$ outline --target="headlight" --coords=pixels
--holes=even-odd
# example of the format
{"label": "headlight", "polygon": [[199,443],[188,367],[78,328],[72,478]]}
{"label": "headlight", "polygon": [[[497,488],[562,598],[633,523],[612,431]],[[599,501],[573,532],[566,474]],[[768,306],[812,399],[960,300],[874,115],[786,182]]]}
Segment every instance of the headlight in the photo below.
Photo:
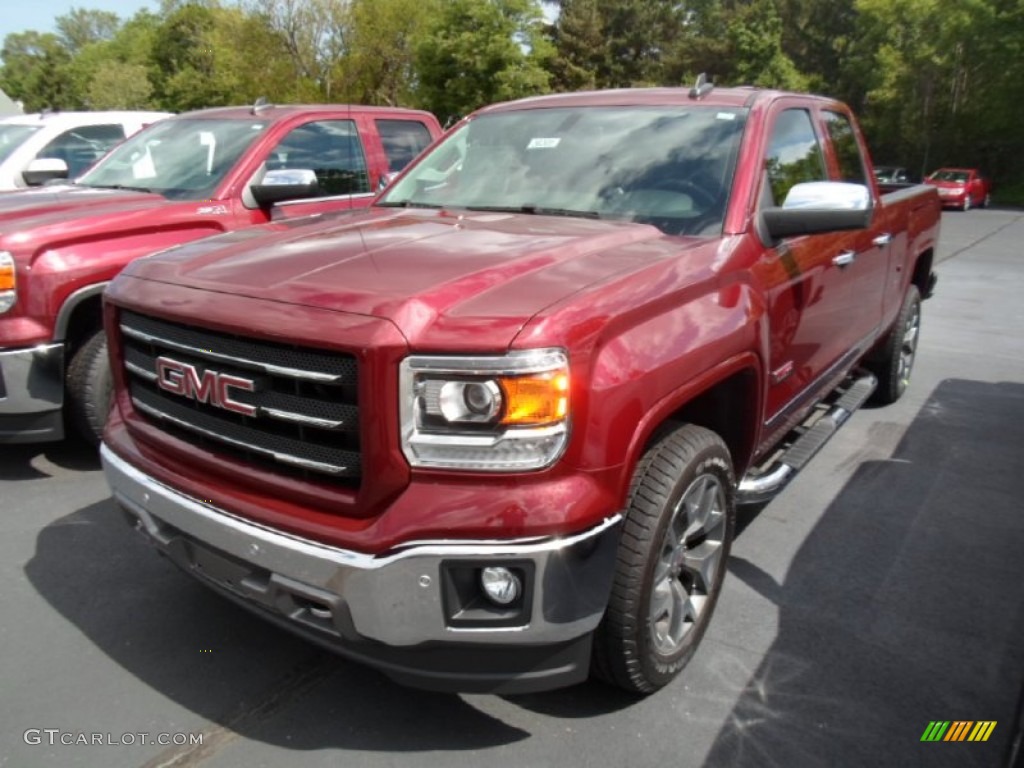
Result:
{"label": "headlight", "polygon": [[14,257],[8,252],[4,251],[0,251],[0,314],[7,312],[16,303],[16,275]]}
{"label": "headlight", "polygon": [[400,365],[402,449],[411,466],[509,472],[538,469],[551,465],[562,453],[567,442],[569,414],[569,372],[567,355],[560,349],[539,349],[492,357],[418,356],[406,358]]}

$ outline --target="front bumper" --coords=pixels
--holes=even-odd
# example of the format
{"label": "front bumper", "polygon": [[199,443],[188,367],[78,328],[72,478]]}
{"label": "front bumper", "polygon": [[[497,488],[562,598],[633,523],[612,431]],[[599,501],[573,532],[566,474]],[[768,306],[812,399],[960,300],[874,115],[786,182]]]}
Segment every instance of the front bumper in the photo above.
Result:
{"label": "front bumper", "polygon": [[0,444],[41,442],[62,439],[64,435],[62,412],[64,393],[64,345],[59,343],[0,352]]}
{"label": "front bumper", "polygon": [[[410,544],[384,555],[375,556],[325,545],[267,528],[185,495],[138,471],[104,444],[100,454],[115,499],[138,528],[174,563],[230,598],[305,637],[380,670],[402,683],[438,690],[514,693],[557,688],[582,681],[588,675],[591,637],[604,612],[610,590],[621,518],[616,514],[588,531],[569,537],[500,541],[451,541]],[[453,610],[457,598],[452,575],[488,565],[509,565],[528,575],[521,619],[480,620],[481,612]],[[459,618],[476,613],[477,621]]]}

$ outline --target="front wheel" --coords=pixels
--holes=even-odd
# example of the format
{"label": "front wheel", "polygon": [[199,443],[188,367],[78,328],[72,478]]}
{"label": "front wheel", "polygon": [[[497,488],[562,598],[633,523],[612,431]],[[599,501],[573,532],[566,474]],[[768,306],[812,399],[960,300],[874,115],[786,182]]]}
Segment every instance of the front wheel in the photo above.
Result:
{"label": "front wheel", "polygon": [[111,406],[113,392],[112,379],[107,352],[107,339],[102,329],[90,336],[73,354],[67,370],[66,381],[68,405],[68,417],[72,426],[87,442],[96,445],[100,443],[106,419]]}
{"label": "front wheel", "polygon": [[961,209],[965,212],[970,210],[972,203],[970,193],[965,194],[964,201]]}
{"label": "front wheel", "polygon": [[910,379],[915,358],[919,338],[921,321],[921,305],[920,294],[916,286],[912,284],[908,287],[899,315],[878,350],[878,356],[869,367],[878,377],[878,385],[873,398],[879,404],[889,404],[899,399],[905,391]]}
{"label": "front wheel", "polygon": [[645,452],[633,477],[609,604],[594,641],[594,663],[596,675],[633,693],[650,693],[669,683],[692,657],[707,627],[721,588],[735,527],[734,476],[729,450],[718,435],[699,426],[681,425]]}

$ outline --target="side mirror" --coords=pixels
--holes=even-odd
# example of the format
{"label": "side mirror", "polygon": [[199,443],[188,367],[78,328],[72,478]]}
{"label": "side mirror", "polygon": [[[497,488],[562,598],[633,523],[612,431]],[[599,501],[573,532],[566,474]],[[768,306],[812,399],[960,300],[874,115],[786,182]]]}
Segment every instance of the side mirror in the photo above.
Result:
{"label": "side mirror", "polygon": [[69,169],[67,164],[64,160],[56,158],[36,158],[29,163],[22,173],[25,183],[30,186],[40,186],[52,180],[68,179]]}
{"label": "side mirror", "polygon": [[389,172],[387,173],[381,174],[378,184],[378,191],[382,191],[389,186],[394,179],[399,175],[397,172]]}
{"label": "side mirror", "polygon": [[320,187],[313,169],[280,169],[267,171],[260,183],[251,185],[250,190],[257,203],[262,207],[269,207],[280,202],[315,197],[320,194]]}
{"label": "side mirror", "polygon": [[769,240],[774,241],[786,237],[866,228],[870,225],[872,212],[871,194],[867,186],[843,182],[806,182],[794,185],[787,195],[782,207],[768,208],[761,212],[763,228]]}

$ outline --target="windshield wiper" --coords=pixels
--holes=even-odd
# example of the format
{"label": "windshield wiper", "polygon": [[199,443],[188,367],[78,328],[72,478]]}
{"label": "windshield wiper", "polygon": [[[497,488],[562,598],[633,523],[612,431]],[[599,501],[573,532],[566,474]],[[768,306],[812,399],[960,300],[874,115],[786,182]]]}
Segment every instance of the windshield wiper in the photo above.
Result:
{"label": "windshield wiper", "polygon": [[574,217],[594,219],[601,219],[602,215],[595,211],[537,206],[533,203],[519,206],[466,206],[466,210],[490,212],[523,213],[533,215],[544,215]]}
{"label": "windshield wiper", "polygon": [[439,209],[445,207],[441,205],[408,200],[396,202],[382,202],[375,204],[379,207],[387,207],[408,208],[412,207],[416,208]]}
{"label": "windshield wiper", "polygon": [[149,188],[138,186],[115,184],[106,185],[100,184],[84,184],[77,181],[76,185],[85,187],[101,189],[123,190],[126,191],[136,191],[146,193],[153,193],[153,190]]}

